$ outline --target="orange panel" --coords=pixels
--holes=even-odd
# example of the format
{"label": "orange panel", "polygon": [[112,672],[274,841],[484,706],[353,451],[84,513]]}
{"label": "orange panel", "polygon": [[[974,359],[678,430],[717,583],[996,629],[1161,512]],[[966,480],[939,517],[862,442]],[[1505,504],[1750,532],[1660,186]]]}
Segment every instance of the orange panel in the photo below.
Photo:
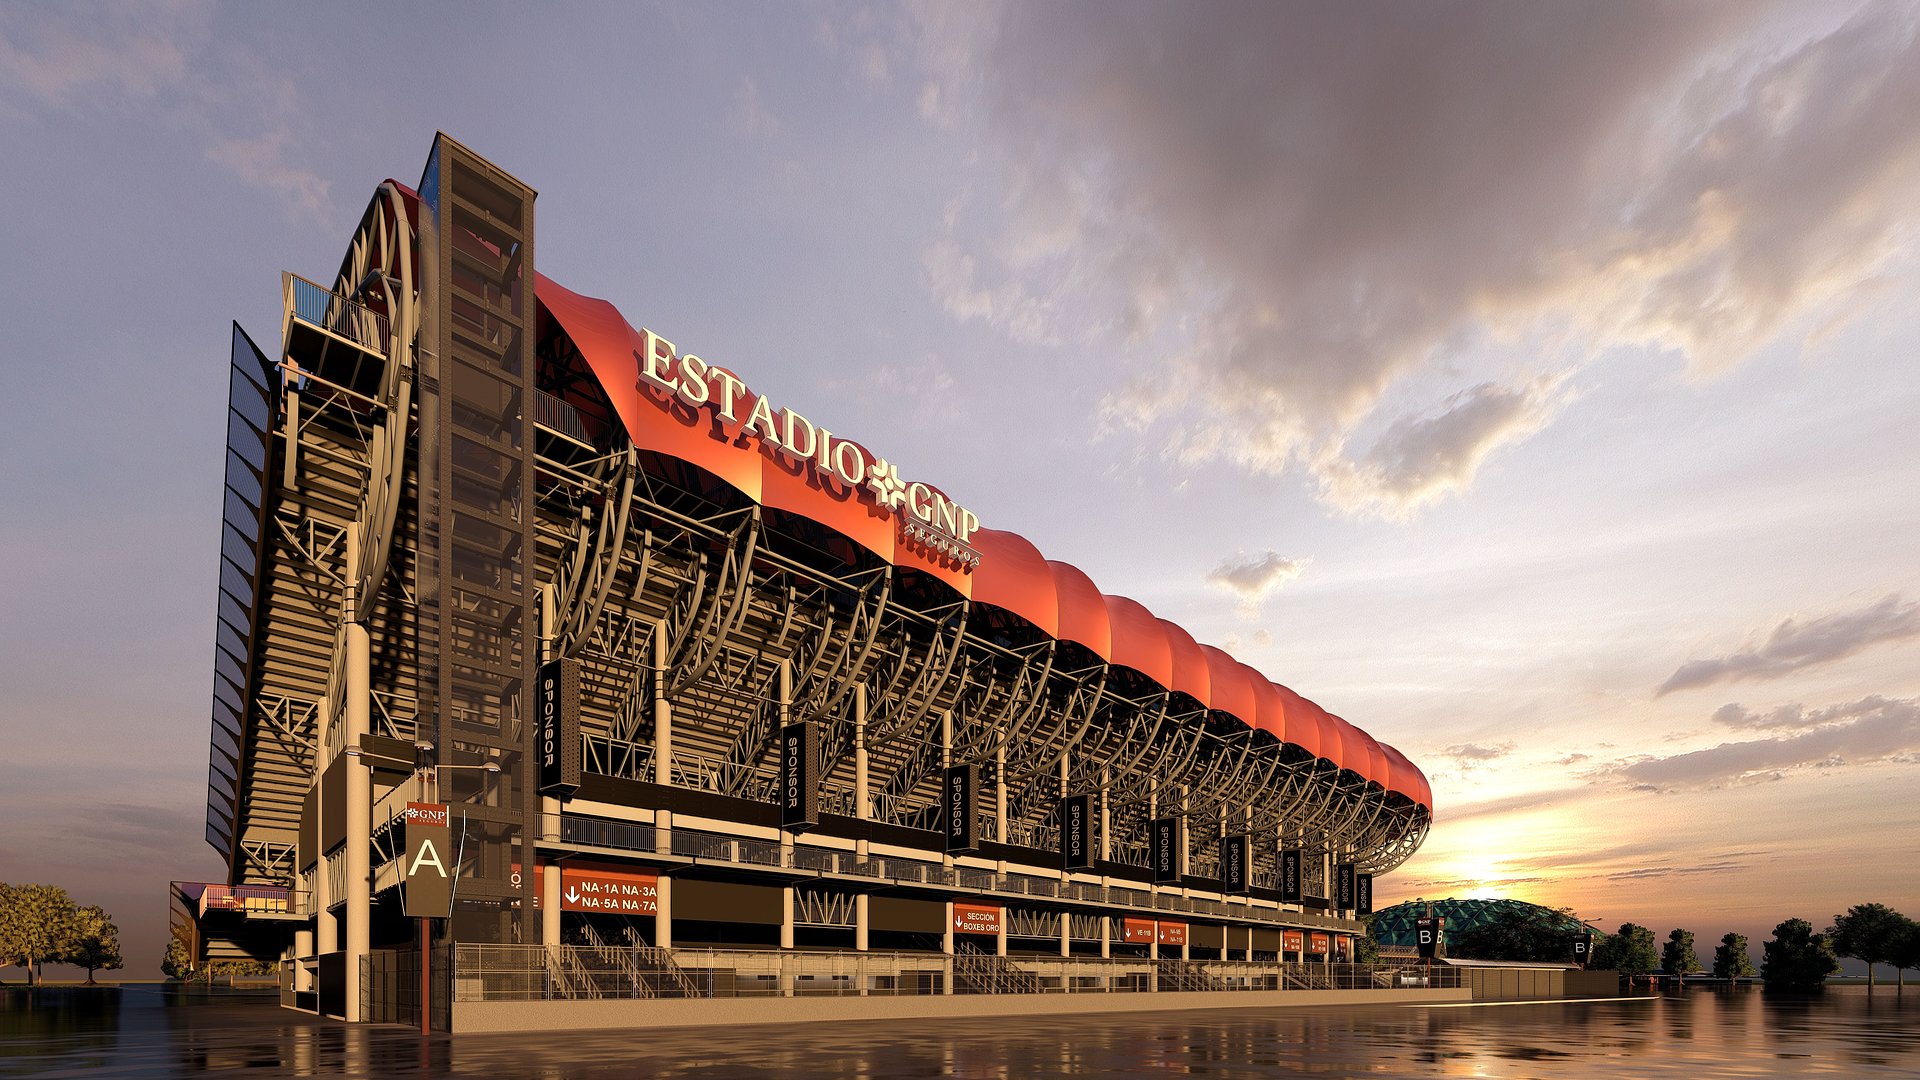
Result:
{"label": "orange panel", "polygon": [[1016,534],[999,530],[980,528],[970,542],[981,552],[981,561],[972,574],[972,596],[977,601],[993,605],[1019,616],[1051,637],[1060,637],[1060,609],[1053,572],[1045,559],[1031,543]]}
{"label": "orange panel", "polygon": [[1143,606],[1127,597],[1104,596],[1113,632],[1111,663],[1133,668],[1165,688],[1173,689],[1173,663],[1171,650],[1160,622]]}
{"label": "orange panel", "polygon": [[1260,677],[1250,669],[1239,663],[1221,649],[1205,644],[1199,646],[1208,663],[1211,706],[1214,710],[1234,716],[1249,728],[1257,728],[1257,707],[1253,680]]}
{"label": "orange panel", "polygon": [[624,423],[636,448],[672,456],[706,470],[757,502],[762,494],[762,467],[758,450],[736,445],[709,410],[684,406],[676,399],[666,402],[637,388],[638,370],[643,340],[610,303],[571,292],[542,275],[537,275],[536,295],[580,351]]}
{"label": "orange panel", "polygon": [[1048,565],[1054,579],[1058,610],[1058,637],[1081,644],[1104,660],[1112,660],[1113,626],[1104,598],[1090,578],[1077,568],[1063,562],[1049,561]]}
{"label": "orange panel", "polygon": [[1199,644],[1184,629],[1164,619],[1156,619],[1163,631],[1172,663],[1172,682],[1170,689],[1188,694],[1203,707],[1211,707],[1211,680],[1209,664]]}
{"label": "orange panel", "polygon": [[795,462],[778,454],[761,451],[762,504],[807,518],[832,529],[889,562],[899,562],[894,521],[858,495],[858,489],[849,488],[832,479],[825,480],[805,462]]}
{"label": "orange panel", "polygon": [[[1255,698],[1255,726],[1282,741],[1299,743],[1300,739],[1294,729],[1299,725],[1289,723],[1289,707],[1284,688],[1273,683],[1258,672],[1242,665],[1249,677],[1249,682]],[[1315,737],[1308,748],[1311,752],[1318,742]]]}
{"label": "orange panel", "polygon": [[1322,720],[1323,715],[1317,706],[1285,686],[1276,686],[1284,702],[1287,725],[1287,741],[1294,743],[1315,756],[1324,758],[1328,756],[1329,735]]}

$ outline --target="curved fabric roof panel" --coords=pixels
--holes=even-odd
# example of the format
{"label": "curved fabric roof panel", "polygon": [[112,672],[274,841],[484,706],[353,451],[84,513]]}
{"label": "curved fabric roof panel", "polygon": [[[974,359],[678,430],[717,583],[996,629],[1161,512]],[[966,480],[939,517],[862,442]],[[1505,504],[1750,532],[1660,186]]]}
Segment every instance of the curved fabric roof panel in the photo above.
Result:
{"label": "curved fabric roof panel", "polygon": [[1257,702],[1254,685],[1255,678],[1262,682],[1267,681],[1220,649],[1203,643],[1199,647],[1207,662],[1209,673],[1210,706],[1215,710],[1229,714],[1254,727],[1258,727]]}
{"label": "curved fabric roof panel", "polygon": [[974,535],[973,544],[982,554],[981,564],[973,571],[973,600],[996,606],[1018,615],[1051,637],[1062,637],[1058,592],[1052,568],[1038,550],[1028,541],[1014,533],[983,528]]}
{"label": "curved fabric roof panel", "polygon": [[1174,689],[1172,652],[1161,624],[1142,604],[1125,597],[1105,595],[1104,599],[1113,633],[1111,663],[1129,667],[1168,689]]}
{"label": "curved fabric roof panel", "polygon": [[1191,635],[1178,625],[1163,619],[1157,619],[1167,643],[1172,664],[1172,682],[1168,688],[1191,696],[1204,707],[1211,707],[1211,676],[1205,653]]}
{"label": "curved fabric roof panel", "polygon": [[[1199,645],[1186,631],[1126,597],[1103,595],[1087,575],[1069,564],[1047,560],[1028,540],[1010,532],[979,527],[967,540],[981,557],[970,570],[956,558],[910,540],[898,500],[892,512],[883,510],[865,485],[849,484],[807,457],[797,457],[742,426],[738,414],[761,402],[735,373],[713,364],[708,368],[739,384],[736,415],[726,424],[716,404],[692,406],[656,388],[642,389],[637,375],[650,346],[665,364],[667,343],[633,328],[611,303],[572,292],[543,275],[536,278],[537,299],[577,346],[638,449],[677,459],[707,472],[753,501],[818,522],[889,563],[932,575],[965,597],[1009,611],[1051,637],[1078,643],[1109,663],[1131,668],[1158,684],[1396,791],[1431,809],[1431,790],[1413,763],[1317,705],[1212,646]],[[857,448],[862,463],[882,460],[859,443],[823,431],[821,439]],[[912,498],[945,500],[944,494],[921,482]]]}
{"label": "curved fabric roof panel", "polygon": [[1048,566],[1054,579],[1058,607],[1059,637],[1083,645],[1102,659],[1111,662],[1113,630],[1105,599],[1091,579],[1077,568],[1065,563],[1049,561]]}

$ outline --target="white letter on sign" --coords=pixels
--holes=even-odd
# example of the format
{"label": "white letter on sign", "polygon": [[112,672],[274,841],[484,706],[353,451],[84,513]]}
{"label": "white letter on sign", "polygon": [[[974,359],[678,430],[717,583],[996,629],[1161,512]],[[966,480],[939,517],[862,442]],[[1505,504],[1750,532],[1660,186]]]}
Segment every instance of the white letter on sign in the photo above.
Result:
{"label": "white letter on sign", "polygon": [[407,876],[411,877],[424,865],[431,865],[442,878],[446,877],[447,873],[441,861],[431,837],[423,839],[407,871]]}

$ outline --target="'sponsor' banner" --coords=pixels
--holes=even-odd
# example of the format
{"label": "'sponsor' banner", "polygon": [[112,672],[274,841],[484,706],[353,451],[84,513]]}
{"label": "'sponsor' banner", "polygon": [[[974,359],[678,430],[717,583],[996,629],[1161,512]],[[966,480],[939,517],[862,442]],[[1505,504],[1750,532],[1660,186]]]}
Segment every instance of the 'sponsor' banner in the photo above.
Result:
{"label": "'sponsor' banner", "polygon": [[1249,877],[1247,868],[1250,837],[1244,834],[1224,836],[1220,839],[1219,862],[1221,888],[1223,893],[1244,894],[1249,892]]}
{"label": "'sponsor' banner", "polygon": [[1067,870],[1082,870],[1095,868],[1094,824],[1092,819],[1094,802],[1091,793],[1064,797],[1060,803],[1060,842],[1063,868]]}
{"label": "'sponsor' banner", "polygon": [[1298,904],[1303,901],[1302,875],[1302,850],[1295,848],[1288,848],[1281,851],[1279,880],[1280,902]]}
{"label": "'sponsor' banner", "polygon": [[1356,874],[1355,885],[1355,910],[1357,915],[1362,916],[1370,915],[1373,910],[1373,875],[1369,873]]}
{"label": "'sponsor' banner", "polygon": [[975,764],[954,765],[944,771],[941,811],[946,852],[953,853],[973,852],[978,849],[977,827],[978,823],[979,769]]}
{"label": "'sponsor' banner", "polygon": [[1182,858],[1179,819],[1172,817],[1154,818],[1150,823],[1150,856],[1152,880],[1157,883],[1178,881],[1181,875]]}
{"label": "'sponsor' banner", "polygon": [[577,659],[562,658],[540,665],[536,686],[536,746],[538,758],[538,793],[544,796],[570,797],[581,784],[580,690],[581,664]]}
{"label": "'sponsor' banner", "polygon": [[816,726],[805,721],[784,725],[781,734],[780,779],[781,827],[790,831],[802,831],[816,826],[820,819],[818,792],[820,764],[820,736]]}
{"label": "'sponsor' banner", "polygon": [[1335,908],[1342,910],[1352,910],[1355,906],[1355,882],[1356,866],[1350,862],[1337,863]]}

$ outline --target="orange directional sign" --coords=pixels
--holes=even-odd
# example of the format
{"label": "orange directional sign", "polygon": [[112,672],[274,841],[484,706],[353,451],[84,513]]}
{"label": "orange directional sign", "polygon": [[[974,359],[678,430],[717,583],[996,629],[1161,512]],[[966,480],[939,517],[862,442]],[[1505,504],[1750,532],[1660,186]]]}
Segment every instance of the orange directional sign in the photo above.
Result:
{"label": "orange directional sign", "polygon": [[650,872],[622,870],[585,865],[567,864],[562,866],[560,898],[562,911],[583,912],[601,912],[634,915],[655,915],[658,910],[658,875]]}
{"label": "orange directional sign", "polygon": [[998,904],[978,904],[956,900],[953,904],[953,929],[959,933],[997,935],[1000,930],[1003,910]]}

